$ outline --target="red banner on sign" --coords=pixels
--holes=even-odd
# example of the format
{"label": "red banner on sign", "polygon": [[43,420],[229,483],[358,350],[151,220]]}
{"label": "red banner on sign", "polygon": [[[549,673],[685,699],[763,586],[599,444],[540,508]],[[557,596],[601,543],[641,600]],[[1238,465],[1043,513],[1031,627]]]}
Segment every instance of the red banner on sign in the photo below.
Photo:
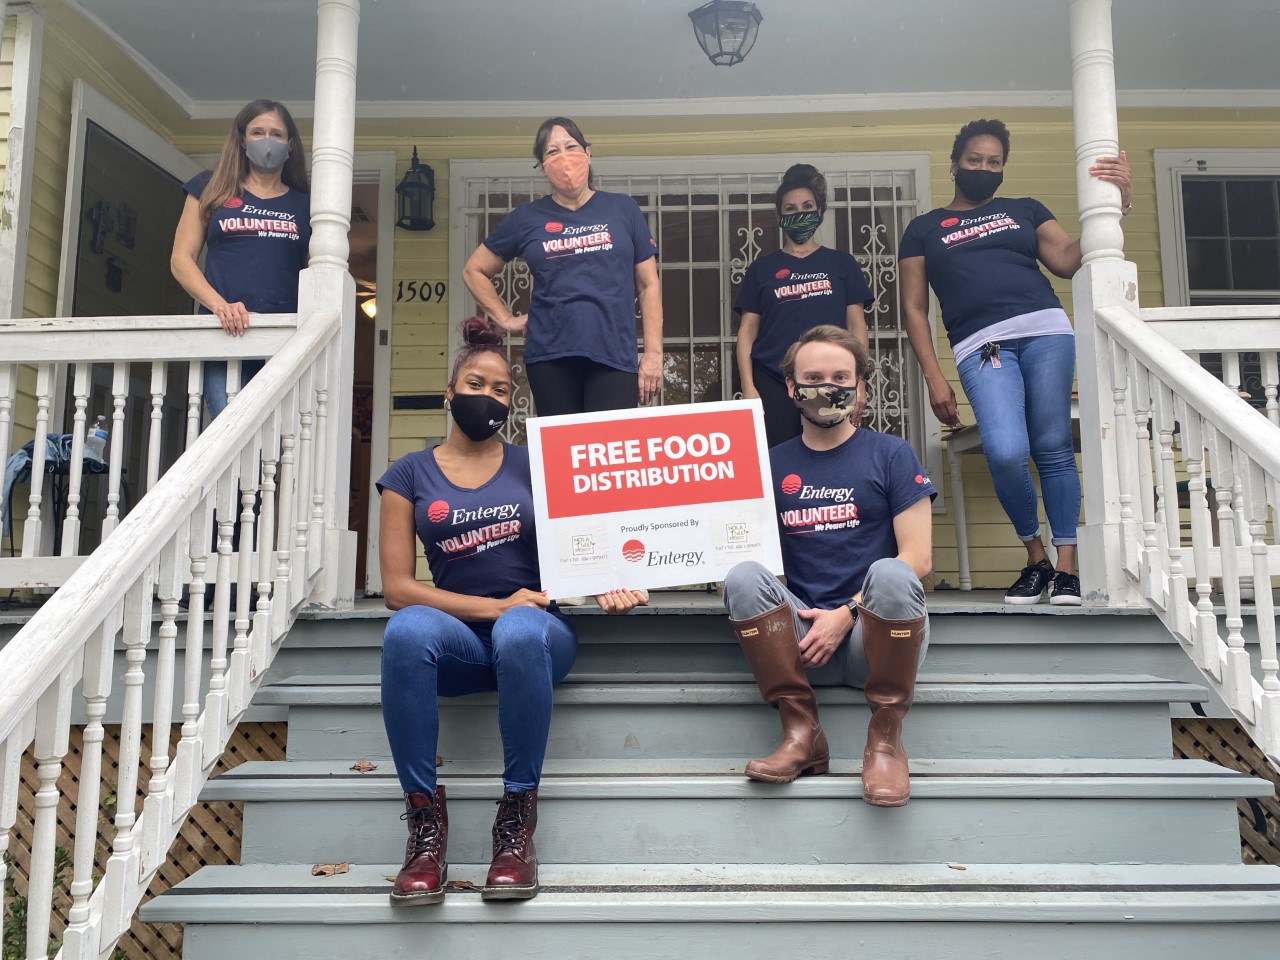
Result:
{"label": "red banner on sign", "polygon": [[665,414],[657,411],[650,417],[619,419],[583,424],[546,426],[540,432],[549,519],[623,511],[761,498],[763,489],[754,419],[750,409],[709,413]]}

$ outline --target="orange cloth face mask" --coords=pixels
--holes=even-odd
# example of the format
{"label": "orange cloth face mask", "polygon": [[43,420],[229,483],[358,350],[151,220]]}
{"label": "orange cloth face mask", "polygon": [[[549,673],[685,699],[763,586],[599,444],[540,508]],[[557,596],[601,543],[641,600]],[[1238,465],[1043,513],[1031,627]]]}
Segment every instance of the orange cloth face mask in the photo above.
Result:
{"label": "orange cloth face mask", "polygon": [[588,181],[590,164],[590,156],[584,151],[559,152],[547,158],[542,163],[544,172],[553,187],[561,194],[575,196],[582,192]]}

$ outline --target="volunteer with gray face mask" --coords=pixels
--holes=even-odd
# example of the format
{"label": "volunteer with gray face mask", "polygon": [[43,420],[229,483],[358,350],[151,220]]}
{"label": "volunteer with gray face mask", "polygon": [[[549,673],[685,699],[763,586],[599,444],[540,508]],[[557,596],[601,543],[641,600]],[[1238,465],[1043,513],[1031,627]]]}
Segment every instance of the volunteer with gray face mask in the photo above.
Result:
{"label": "volunteer with gray face mask", "polygon": [[[260,98],[246,105],[236,116],[212,172],[202,172],[183,186],[188,195],[175,235],[171,261],[171,273],[200,305],[200,312],[216,315],[226,333],[240,337],[249,326],[252,313],[296,313],[299,272],[306,266],[311,232],[308,176],[300,136],[290,112],[280,103]],[[218,416],[228,403],[226,361],[210,360],[204,362],[204,397],[211,418]],[[264,365],[261,360],[242,362],[242,383],[246,382]],[[204,272],[196,262],[207,244]]]}

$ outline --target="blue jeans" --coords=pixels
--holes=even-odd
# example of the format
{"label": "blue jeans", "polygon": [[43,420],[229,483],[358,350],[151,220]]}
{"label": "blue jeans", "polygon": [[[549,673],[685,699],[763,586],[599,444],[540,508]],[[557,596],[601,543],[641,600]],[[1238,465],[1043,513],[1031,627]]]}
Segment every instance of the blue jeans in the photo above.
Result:
{"label": "blue jeans", "polygon": [[515,792],[538,788],[552,714],[552,689],[568,674],[576,658],[577,640],[574,630],[561,615],[529,607],[512,608],[493,623],[465,623],[432,607],[411,606],[394,613],[385,629],[382,658],[382,714],[401,786],[405,793],[433,793],[436,785],[436,758],[439,727],[437,696],[452,697],[497,690],[499,727],[504,747],[504,787]]}
{"label": "blue jeans", "polygon": [[[203,395],[209,414],[210,420],[214,419],[224,410],[228,403],[227,382],[227,361],[205,361],[203,365]],[[260,371],[265,364],[265,360],[249,359],[241,361],[241,387],[248,383],[256,373]]]}
{"label": "blue jeans", "polygon": [[[871,565],[863,582],[861,603],[874,614],[887,620],[901,620],[925,617],[924,634],[918,664],[923,663],[929,644],[929,623],[923,587],[908,564],[896,558],[882,558]],[[811,621],[801,619],[795,611],[808,608],[764,566],[756,561],[744,561],[731,568],[724,581],[724,604],[731,620],[739,621],[753,618],[784,603],[792,608],[797,640],[803,638],[811,627]],[[813,685],[846,685],[859,688],[865,687],[868,674],[868,664],[863,643],[862,624],[860,618],[829,662],[825,666],[808,671]]]}
{"label": "blue jeans", "polygon": [[1075,361],[1075,337],[1066,335],[1051,335],[1000,342],[998,369],[990,360],[982,362],[980,353],[973,353],[960,362],[958,369],[962,386],[973,408],[996,493],[1020,540],[1029,542],[1040,535],[1036,492],[1030,472],[1028,459],[1035,460],[1054,546],[1077,544],[1081,491],[1074,453],[1071,418],[1071,398]]}

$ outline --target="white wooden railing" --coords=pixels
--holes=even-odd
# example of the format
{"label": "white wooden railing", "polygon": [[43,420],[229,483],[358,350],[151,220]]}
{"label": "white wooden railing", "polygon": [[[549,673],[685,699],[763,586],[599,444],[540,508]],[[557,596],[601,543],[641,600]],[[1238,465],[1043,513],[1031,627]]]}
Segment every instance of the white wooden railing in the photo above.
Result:
{"label": "white wooden railing", "polygon": [[[203,360],[228,359],[228,393],[233,397],[240,387],[239,361],[271,357],[297,329],[296,316],[258,315],[247,335],[230,338],[205,316],[158,316],[0,320],[0,456],[9,457],[22,434],[34,437],[30,484],[14,485],[10,502],[0,496],[0,515],[15,514],[10,536],[0,543],[0,588],[59,587],[83,560],[83,556],[117,527],[125,510],[156,485],[161,473],[200,434]],[[108,433],[105,484],[89,488],[84,440],[98,415],[105,416]],[[47,435],[71,434],[70,456],[59,476],[45,476]],[[53,508],[60,499],[49,494],[65,484],[65,507],[55,530]],[[24,399],[29,409],[34,398],[34,421],[14,423]],[[100,495],[88,513],[82,492],[87,489]],[[91,524],[99,527],[87,542],[81,536]],[[20,382],[35,394],[33,398],[20,396]],[[173,368],[183,362],[187,369],[183,379]]]}
{"label": "white wooden railing", "polygon": [[[1115,429],[1103,438],[1116,459],[1124,572],[1201,670],[1204,676],[1275,766],[1280,767],[1280,686],[1272,581],[1280,572],[1277,524],[1280,520],[1280,427],[1276,426],[1275,365],[1280,345],[1280,311],[1275,308],[1195,308],[1142,311],[1141,318],[1129,310],[1110,306],[1094,313],[1103,383],[1109,380]],[[1239,379],[1224,385],[1185,354],[1225,353],[1224,370],[1238,369],[1240,352],[1262,352],[1267,410],[1261,413],[1238,395]],[[1252,595],[1258,657],[1255,664],[1245,639],[1242,600]],[[1186,477],[1186,507],[1179,506],[1178,478]],[[1219,583],[1222,614],[1213,601]],[[1184,511],[1189,515],[1189,530],[1181,523]]]}
{"label": "white wooden railing", "polygon": [[[39,768],[27,900],[26,958],[45,958],[51,935],[62,938],[61,957],[105,958],[129,924],[151,877],[161,864],[302,602],[323,572],[326,535],[334,536],[333,498],[325,496],[327,468],[350,450],[338,414],[342,346],[339,314],[319,313],[300,324],[262,371],[162,477],[0,654],[0,854],[6,850],[17,815],[20,759],[29,747]],[[73,712],[83,712],[85,723],[77,784],[61,784],[75,805],[69,911],[64,929],[52,920],[60,786]],[[114,784],[103,770],[104,716],[121,716],[120,755]],[[175,677],[180,628],[179,592],[190,583],[181,677]],[[152,692],[150,750],[143,756],[143,686]],[[126,648],[121,692],[113,694],[113,658],[118,639]],[[170,750],[175,685],[181,700],[181,736]],[[94,866],[99,844],[112,850],[100,877]],[[107,792],[116,796],[113,819],[101,817]],[[217,580],[208,617],[204,589],[211,578]],[[208,630],[211,657],[207,677],[202,666]],[[143,763],[150,773],[144,796],[138,790]],[[239,551],[231,547],[238,524]]]}

